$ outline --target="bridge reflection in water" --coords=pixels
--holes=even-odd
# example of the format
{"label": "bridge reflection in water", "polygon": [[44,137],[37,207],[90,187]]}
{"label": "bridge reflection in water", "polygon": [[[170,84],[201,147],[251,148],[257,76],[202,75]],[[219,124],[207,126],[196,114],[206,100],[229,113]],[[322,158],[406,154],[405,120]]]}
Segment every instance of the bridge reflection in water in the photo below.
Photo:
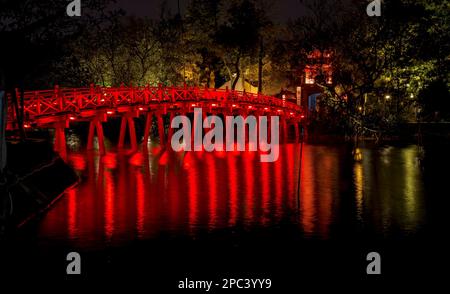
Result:
{"label": "bridge reflection in water", "polygon": [[64,240],[76,247],[101,247],[109,244],[118,246],[137,239],[152,239],[162,235],[196,237],[205,232],[232,232],[236,229],[244,231],[293,225],[300,238],[332,238],[342,233],[357,234],[365,230],[377,234],[411,234],[426,221],[420,169],[416,165],[416,147],[371,149],[362,149],[362,162],[350,161],[345,148],[305,145],[303,152],[300,197],[297,197],[297,185],[300,144],[285,144],[280,147],[280,159],[274,163],[261,163],[258,154],[249,152],[219,153],[194,152],[182,153],[166,153],[157,145],[151,145],[148,153],[137,153],[130,155],[119,153],[110,153],[102,157],[89,152],[69,154],[68,160],[81,176],[82,183],[72,190],[51,209],[40,224],[39,237],[45,240]]}

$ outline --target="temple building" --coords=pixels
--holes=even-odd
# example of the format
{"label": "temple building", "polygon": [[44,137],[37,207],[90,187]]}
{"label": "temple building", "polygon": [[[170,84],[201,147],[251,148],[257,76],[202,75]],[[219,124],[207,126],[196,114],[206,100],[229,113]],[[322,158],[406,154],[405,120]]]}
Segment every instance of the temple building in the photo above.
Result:
{"label": "temple building", "polygon": [[310,111],[316,111],[318,106],[317,103],[322,93],[322,88],[318,86],[318,82],[325,83],[331,85],[333,84],[333,75],[332,62],[333,54],[330,50],[321,51],[316,49],[309,54],[307,62],[303,71],[302,72],[300,85],[296,89],[297,104]]}

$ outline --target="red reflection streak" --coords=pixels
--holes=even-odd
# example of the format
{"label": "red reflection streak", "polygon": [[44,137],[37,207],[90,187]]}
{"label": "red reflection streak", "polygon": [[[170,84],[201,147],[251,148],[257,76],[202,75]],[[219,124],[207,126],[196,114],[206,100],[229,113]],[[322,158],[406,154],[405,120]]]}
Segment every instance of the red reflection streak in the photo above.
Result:
{"label": "red reflection streak", "polygon": [[183,160],[183,168],[187,170],[191,167],[193,163],[192,154],[191,152],[185,152],[185,154]]}
{"label": "red reflection streak", "polygon": [[69,161],[74,169],[78,171],[84,171],[86,168],[86,162],[85,157],[79,154],[71,154],[73,155],[69,155]]}
{"label": "red reflection streak", "polygon": [[[165,189],[167,196],[169,202],[170,208],[169,206],[170,214],[170,221],[173,227],[177,227],[180,222],[180,209],[181,197],[182,193],[180,193],[179,188],[179,181],[172,179],[179,179],[179,174],[172,168],[167,170],[168,185]],[[170,163],[174,162],[176,159],[175,154],[171,154]]]}
{"label": "red reflection streak", "polygon": [[245,169],[246,186],[247,190],[246,197],[246,209],[245,211],[246,217],[248,221],[252,221],[254,217],[253,211],[254,205],[254,199],[255,195],[254,190],[254,177],[255,177],[253,168],[253,164],[254,164],[253,160],[255,153],[253,152],[252,152],[245,153],[244,165]]}
{"label": "red reflection streak", "polygon": [[237,179],[236,160],[235,156],[231,155],[232,156],[228,156],[228,161],[229,183],[230,193],[229,204],[230,214],[229,225],[234,225],[236,224],[237,214],[238,205],[237,186]]}
{"label": "red reflection streak", "polygon": [[321,165],[322,167],[323,180],[319,186],[319,189],[321,197],[318,207],[319,207],[319,214],[318,216],[321,236],[326,237],[328,236],[330,220],[331,220],[332,194],[333,185],[336,181],[334,177],[336,177],[338,172],[333,168],[337,165],[333,162],[336,157],[329,154],[325,154]]}
{"label": "red reflection streak", "polygon": [[144,160],[144,155],[140,152],[136,152],[130,157],[129,162],[130,164],[134,166],[138,166],[138,167],[143,165],[145,158]]}
{"label": "red reflection streak", "polygon": [[101,161],[105,168],[111,169],[115,169],[117,165],[117,161],[116,154],[110,153],[109,153],[102,157]]}
{"label": "red reflection streak", "polygon": [[93,155],[92,153],[88,153],[86,162],[87,164],[87,171],[88,177],[86,185],[83,185],[77,192],[77,212],[82,213],[82,217],[78,216],[78,227],[80,231],[87,232],[94,238],[96,237],[95,230],[102,227],[103,221],[100,225],[98,222],[101,218],[101,214],[98,214],[95,206],[96,195],[102,195],[103,191],[101,185],[103,178],[103,172],[97,170],[98,166],[98,157]]}
{"label": "red reflection streak", "polygon": [[76,222],[77,216],[77,202],[75,189],[71,189],[67,192],[68,202],[68,234],[71,239],[75,237],[76,237],[77,233],[77,220]]}
{"label": "red reflection streak", "polygon": [[274,215],[278,218],[282,217],[281,216],[280,212],[282,211],[282,207],[283,187],[283,172],[282,168],[283,154],[282,155],[280,151],[280,155],[277,161],[275,161],[272,167],[273,168],[275,169],[275,184],[274,182],[275,188],[275,202],[276,210],[275,208],[276,214]]}
{"label": "red reflection streak", "polygon": [[269,180],[264,180],[269,178],[269,163],[260,163],[261,170],[261,174],[262,182],[261,180],[262,190],[262,210],[263,214],[262,223],[265,224],[269,221],[268,216],[269,216],[270,186]]}
{"label": "red reflection streak", "polygon": [[160,157],[158,162],[160,166],[161,165],[164,166],[168,164],[169,159],[169,155],[167,151],[163,153],[161,157]]}
{"label": "red reflection streak", "polygon": [[105,238],[110,242],[114,232],[114,207],[115,185],[113,176],[111,171],[106,171],[104,176],[105,196],[105,208],[104,215],[105,221],[104,230]]}
{"label": "red reflection streak", "polygon": [[187,170],[187,181],[189,186],[188,191],[189,189],[188,197],[189,195],[189,222],[191,229],[194,229],[197,223],[198,211],[198,197],[197,176],[196,172],[197,166],[194,158],[191,154],[191,152],[187,152],[185,156],[189,158],[189,167]]}
{"label": "red reflection streak", "polygon": [[216,168],[216,164],[215,166],[216,161],[215,157],[211,154],[208,154],[207,158],[208,172],[208,178],[207,180],[209,188],[209,222],[208,226],[211,230],[212,229],[216,226],[217,218],[217,187]]}
{"label": "red reflection streak", "polygon": [[316,176],[314,172],[314,163],[311,157],[311,154],[307,151],[310,149],[303,147],[304,148],[302,155],[302,161],[301,186],[300,203],[301,217],[301,221],[303,228],[306,233],[313,233],[314,229],[314,218],[316,214],[315,210],[314,201],[314,177]]}
{"label": "red reflection streak", "polygon": [[[284,178],[287,178],[287,186],[288,190],[287,195],[295,195],[296,190],[296,186],[294,184],[293,179],[298,177],[299,176],[295,177],[296,174],[294,170],[295,166],[294,163],[296,160],[294,152],[296,146],[292,144],[288,144],[290,145],[285,146],[285,153],[286,155],[284,157],[287,163],[286,162],[287,168],[287,176]],[[287,199],[287,203],[289,204],[290,208],[296,207],[295,205],[295,201],[296,197],[292,197],[292,199]]]}
{"label": "red reflection streak", "polygon": [[144,176],[142,171],[137,171],[136,174],[136,182],[137,204],[137,219],[136,226],[138,234],[138,238],[143,238],[144,234],[145,234],[144,227],[146,217],[145,206],[145,191]]}

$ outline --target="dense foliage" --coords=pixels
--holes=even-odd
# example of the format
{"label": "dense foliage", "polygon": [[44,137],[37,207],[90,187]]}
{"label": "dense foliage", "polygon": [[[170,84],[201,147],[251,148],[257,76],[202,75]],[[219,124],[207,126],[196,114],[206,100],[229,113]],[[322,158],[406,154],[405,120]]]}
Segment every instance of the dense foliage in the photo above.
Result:
{"label": "dense foliage", "polygon": [[63,86],[86,86],[91,83],[108,86],[124,84],[149,85],[193,85],[218,87],[230,80],[233,89],[239,80],[247,81],[264,93],[277,94],[283,88],[294,89],[300,82],[302,71],[308,61],[307,56],[312,50],[333,50],[333,84],[326,84],[319,74],[315,80],[324,90],[317,119],[330,126],[330,119],[338,129],[347,133],[377,133],[390,130],[402,122],[422,120],[435,121],[450,119],[449,74],[449,1],[425,0],[384,0],[381,17],[367,17],[365,1],[300,0],[297,9],[304,9],[303,17],[293,20],[273,20],[274,0],[191,0],[184,14],[170,12],[163,0],[159,19],[130,17],[122,11],[108,9],[110,0],[83,0],[83,18],[70,18],[65,15],[65,3],[55,0],[0,0],[0,55],[0,72],[2,83],[7,90],[16,87],[31,89],[47,88],[55,84]]}

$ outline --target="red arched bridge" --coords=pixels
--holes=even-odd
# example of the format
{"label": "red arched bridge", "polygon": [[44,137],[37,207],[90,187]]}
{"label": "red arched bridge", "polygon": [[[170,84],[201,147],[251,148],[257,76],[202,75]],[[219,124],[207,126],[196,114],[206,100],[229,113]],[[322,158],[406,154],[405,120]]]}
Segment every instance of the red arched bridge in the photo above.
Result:
{"label": "red arched bridge", "polygon": [[[55,129],[55,149],[64,154],[66,149],[65,129],[70,127],[71,122],[86,121],[90,123],[87,149],[93,149],[95,132],[97,134],[100,153],[105,154],[105,149],[102,122],[106,122],[110,117],[122,117],[118,147],[123,147],[128,124],[130,142],[133,149],[137,148],[137,141],[134,123],[134,118],[146,116],[146,124],[143,141],[147,143],[154,115],[156,118],[160,140],[163,145],[172,136],[172,129],[168,128],[167,135],[163,115],[170,115],[170,122],[174,115],[192,113],[194,108],[202,108],[204,113],[230,115],[251,115],[280,116],[280,135],[286,139],[289,125],[294,126],[296,138],[299,138],[299,124],[304,117],[301,107],[293,103],[284,101],[275,97],[237,91],[192,87],[123,87],[112,88],[108,87],[72,88],[61,88],[57,86],[51,90],[29,91],[23,93],[23,102],[17,107],[9,103],[8,114],[8,130],[18,129],[17,111],[22,115],[24,128],[50,128]],[[17,98],[21,94],[17,92]]]}

